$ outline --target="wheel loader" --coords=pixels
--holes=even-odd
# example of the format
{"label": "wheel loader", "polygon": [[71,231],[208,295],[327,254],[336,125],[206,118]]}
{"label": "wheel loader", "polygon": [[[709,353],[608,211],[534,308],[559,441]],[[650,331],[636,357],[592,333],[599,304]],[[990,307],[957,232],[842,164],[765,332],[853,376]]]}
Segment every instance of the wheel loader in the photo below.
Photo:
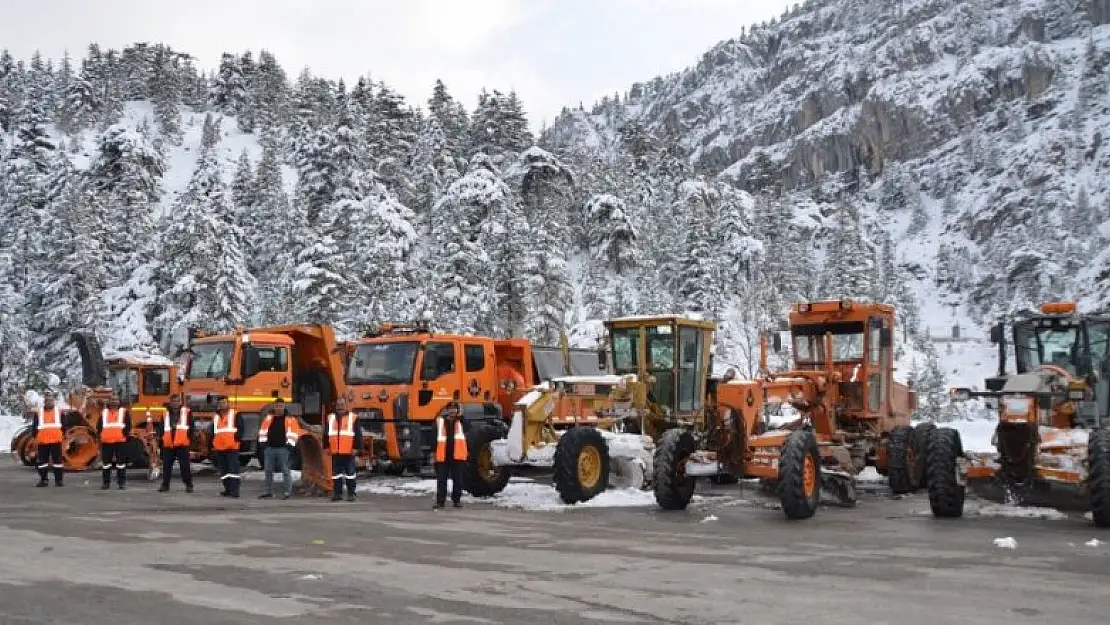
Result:
{"label": "wheel loader", "polygon": [[[176,366],[166,358],[144,354],[121,354],[105,359],[95,334],[77,331],[71,335],[78,348],[82,364],[82,386],[70,395],[67,402],[70,408],[63,413],[63,463],[67,471],[82,471],[99,467],[100,445],[97,426],[102,410],[112,398],[118,399],[129,416],[132,432],[127,451],[131,466],[146,470],[148,479],[158,477],[158,448],[153,425],[165,416],[164,405],[176,390]],[[28,423],[13,435],[11,448],[25,466],[34,466],[37,447]]]}
{"label": "wheel loader", "polygon": [[1016,372],[1007,374],[1007,340],[1005,323],[992,327],[990,340],[998,346],[998,375],[985,380],[985,391],[957,388],[951,391],[952,400],[963,402],[976,397],[998,413],[993,453],[964,453],[959,436],[954,433],[933,433],[934,464],[930,465],[930,500],[935,517],[961,517],[967,489],[990,501],[1091,512],[1096,527],[1110,527],[1110,317],[1078,313],[1075,302],[1051,302],[1041,305],[1040,314],[1026,315],[1011,323]]}
{"label": "wheel loader", "polygon": [[[894,379],[892,335],[896,310],[889,305],[844,299],[794,303],[789,313],[789,330],[793,351],[793,370],[772,373],[767,366],[768,335],[776,351],[782,350],[780,333],[762,334],[760,375],[752,380],[734,380],[711,385],[705,420],[664,433],[656,449],[654,489],[657,505],[666,510],[685,509],[692,498],[697,478],[757,478],[777,493],[784,515],[790,519],[810,518],[816,513],[823,490],[847,506],[856,504],[856,476],[868,465],[887,477],[894,494],[912,493],[925,483],[927,441],[933,425],[910,426],[910,413],[916,409],[916,393]],[[798,419],[773,429],[765,417],[767,407],[786,405],[798,414]]]}
{"label": "wheel loader", "polygon": [[564,503],[587,502],[611,486],[640,488],[651,482],[654,443],[668,429],[690,424],[702,418],[707,373],[715,323],[672,316],[619,318],[605,322],[608,348],[599,352],[599,365],[612,360],[612,374],[560,376],[533,388],[515,403],[507,432],[498,433],[478,428],[468,440],[472,455],[489,460],[480,473],[488,476],[480,493],[471,488],[473,494],[492,495],[504,488],[513,467],[537,467],[554,469],[554,485]]}

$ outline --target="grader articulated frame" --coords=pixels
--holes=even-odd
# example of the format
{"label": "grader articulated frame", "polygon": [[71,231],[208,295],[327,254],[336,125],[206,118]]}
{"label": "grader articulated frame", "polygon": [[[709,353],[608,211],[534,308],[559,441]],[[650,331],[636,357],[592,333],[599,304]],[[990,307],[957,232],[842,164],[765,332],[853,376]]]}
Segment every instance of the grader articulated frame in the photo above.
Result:
{"label": "grader articulated frame", "polygon": [[[990,339],[999,347],[998,375],[985,381],[986,392],[957,387],[950,393],[957,402],[979,397],[999,413],[994,453],[964,453],[958,435],[932,441],[946,465],[954,465],[972,492],[988,500],[1090,512],[1097,527],[1110,527],[1110,317],[1079,314],[1074,302],[1053,302],[1042,305],[1041,314],[1027,316],[1012,324],[1016,374],[1006,373],[1007,340],[1005,324],[993,326]],[[952,517],[962,515],[965,489],[957,484],[940,484],[931,496],[935,516]]]}
{"label": "grader articulated frame", "polygon": [[[890,305],[843,300],[794,303],[788,318],[793,347],[794,370],[771,373],[766,366],[766,334],[761,342],[761,378],[714,385],[706,419],[693,428],[675,428],[662,436],[654,459],[656,500],[663,509],[684,509],[692,498],[696,478],[726,475],[760,479],[777,490],[784,514],[794,520],[815,515],[823,489],[850,506],[856,502],[855,477],[868,465],[886,475],[894,493],[911,493],[925,484],[927,438],[934,425],[910,426],[910,414],[916,407],[916,394],[893,379],[893,330],[895,311]],[[797,420],[777,429],[768,430],[763,416],[765,405],[788,404],[801,415]],[[779,334],[774,333],[774,346],[780,348]]]}
{"label": "grader articulated frame", "polygon": [[[535,387],[515,403],[508,431],[493,438],[481,425],[471,430],[472,454],[488,459],[492,471],[504,471],[521,466],[553,468],[555,486],[563,502],[571,504],[590,500],[611,486],[640,488],[651,482],[654,443],[667,429],[690,424],[702,418],[714,323],[672,316],[618,318],[606,322],[608,351],[603,347],[599,355],[600,365],[611,359],[613,374],[596,376],[563,376]],[[481,494],[490,496],[498,491],[490,489]]]}
{"label": "grader articulated frame", "polygon": [[[99,467],[100,445],[97,425],[102,410],[113,399],[118,399],[127,412],[131,423],[131,438],[128,442],[127,455],[133,467],[146,469],[148,479],[156,478],[159,470],[158,449],[153,423],[161,420],[165,412],[164,404],[176,388],[176,366],[164,358],[140,354],[123,354],[108,359],[104,358],[97,338],[92,333],[78,332],[71,335],[81,356],[83,385],[68,396],[67,401],[69,408],[63,412],[63,463],[67,471],[79,472]],[[11,444],[12,451],[26,467],[35,464],[37,445],[27,424],[15,432]]]}

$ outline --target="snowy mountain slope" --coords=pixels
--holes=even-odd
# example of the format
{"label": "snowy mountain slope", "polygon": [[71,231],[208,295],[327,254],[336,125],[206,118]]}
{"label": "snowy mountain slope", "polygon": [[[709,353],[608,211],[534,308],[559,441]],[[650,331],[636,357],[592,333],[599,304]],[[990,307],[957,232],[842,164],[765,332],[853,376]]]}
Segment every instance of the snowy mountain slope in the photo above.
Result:
{"label": "snowy mountain slope", "polygon": [[946,320],[954,303],[966,330],[979,331],[997,316],[1050,298],[1073,297],[1090,306],[1101,306],[1107,299],[1105,236],[1098,226],[1110,216],[1110,193],[1100,182],[1110,171],[1110,152],[1103,140],[1110,123],[1110,32],[1105,1],[1027,0],[1019,3],[990,0],[912,0],[884,3],[849,0],[809,0],[771,24],[753,28],[737,39],[716,45],[687,71],[633,85],[622,102],[604,101],[590,111],[568,110],[544,135],[550,147],[614,161],[637,146],[627,138],[639,130],[681,146],[694,166],[755,191],[781,192],[786,207],[831,194],[858,206],[863,220],[893,233],[902,266],[914,276],[919,303],[940,309],[920,313],[928,325]]}

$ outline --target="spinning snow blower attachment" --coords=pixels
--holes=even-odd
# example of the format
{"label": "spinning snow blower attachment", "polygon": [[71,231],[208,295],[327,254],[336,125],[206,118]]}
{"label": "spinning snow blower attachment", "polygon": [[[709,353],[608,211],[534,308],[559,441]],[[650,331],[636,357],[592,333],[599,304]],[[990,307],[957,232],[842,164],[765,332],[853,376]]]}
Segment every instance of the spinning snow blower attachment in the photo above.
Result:
{"label": "spinning snow blower attachment", "polygon": [[[95,334],[84,332],[71,334],[82,361],[82,387],[71,393],[66,402],[70,407],[63,415],[63,463],[66,471],[82,471],[99,468],[100,444],[97,428],[102,409],[113,399],[118,399],[130,418],[132,435],[127,444],[132,466],[145,469],[149,479],[156,479],[158,471],[158,449],[152,423],[161,419],[165,411],[163,405],[174,391],[176,369],[170,360],[144,354],[121,354],[105,360]],[[25,466],[34,465],[37,446],[27,424],[15,433],[11,448]]]}
{"label": "spinning snow blower attachment", "polygon": [[[670,316],[613,319],[607,322],[608,351],[603,347],[599,354],[599,369],[612,360],[612,375],[565,375],[536,386],[514,403],[508,433],[499,434],[483,428],[472,429],[469,448],[494,471],[521,466],[554,468],[554,484],[563,502],[570,504],[588,501],[610,487],[641,488],[650,484],[655,471],[653,464],[656,441],[670,428],[689,425],[702,418],[714,323]],[[480,493],[489,496],[503,489],[508,479]]]}
{"label": "spinning snow blower attachment", "polygon": [[964,482],[975,494],[992,501],[1091,512],[1096,526],[1110,528],[1110,325],[1110,318],[1078,313],[1072,301],[1042,304],[1041,314],[1025,316],[1012,324],[1016,374],[1006,373],[1007,340],[1004,323],[991,328],[991,339],[999,348],[998,374],[985,380],[985,392],[961,388],[950,391],[954,401],[980,399],[999,414],[992,453],[963,453],[958,436],[936,435],[930,440],[936,454],[936,466],[930,466],[930,481],[937,474],[936,487],[930,482],[930,498],[935,516],[961,516],[964,502]]}
{"label": "spinning snow blower attachment", "polygon": [[[684,509],[692,498],[696,478],[757,478],[777,492],[784,514],[793,520],[814,516],[823,490],[847,506],[856,503],[856,476],[869,465],[886,475],[895,494],[914,492],[926,483],[927,439],[936,430],[932,424],[910,425],[910,413],[916,409],[916,395],[905,386],[893,380],[893,328],[895,313],[893,306],[848,300],[796,303],[788,316],[795,368],[785,372],[770,372],[766,361],[769,341],[777,352],[782,346],[777,331],[761,339],[761,374],[757,379],[711,383],[704,418],[696,420],[692,427],[674,428],[663,435],[656,452],[654,489],[657,502],[664,509]],[[797,420],[770,430],[764,416],[764,406],[786,405],[798,413]]]}

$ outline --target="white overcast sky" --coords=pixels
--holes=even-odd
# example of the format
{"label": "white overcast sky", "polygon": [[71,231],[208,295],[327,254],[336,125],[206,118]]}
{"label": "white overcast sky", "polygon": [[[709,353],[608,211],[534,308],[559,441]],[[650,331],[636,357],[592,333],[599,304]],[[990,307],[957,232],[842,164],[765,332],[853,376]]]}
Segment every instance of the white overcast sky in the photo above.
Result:
{"label": "white overcast sky", "polygon": [[545,117],[550,122],[564,105],[590,104],[603,95],[626,90],[631,84],[692,65],[713,43],[739,35],[742,27],[780,14],[797,0],[168,0],[3,0],[3,17],[0,21],[0,48],[8,48],[16,57],[27,58],[38,48],[47,57],[59,58],[65,49],[80,58],[91,41],[115,49],[136,41],[162,42],[197,57],[201,68],[216,67],[221,51],[272,50],[292,80],[307,65],[316,75],[346,79],[349,85],[363,73],[385,82],[423,108],[436,78],[442,78],[453,95],[472,109],[481,87],[517,90],[536,128]]}

